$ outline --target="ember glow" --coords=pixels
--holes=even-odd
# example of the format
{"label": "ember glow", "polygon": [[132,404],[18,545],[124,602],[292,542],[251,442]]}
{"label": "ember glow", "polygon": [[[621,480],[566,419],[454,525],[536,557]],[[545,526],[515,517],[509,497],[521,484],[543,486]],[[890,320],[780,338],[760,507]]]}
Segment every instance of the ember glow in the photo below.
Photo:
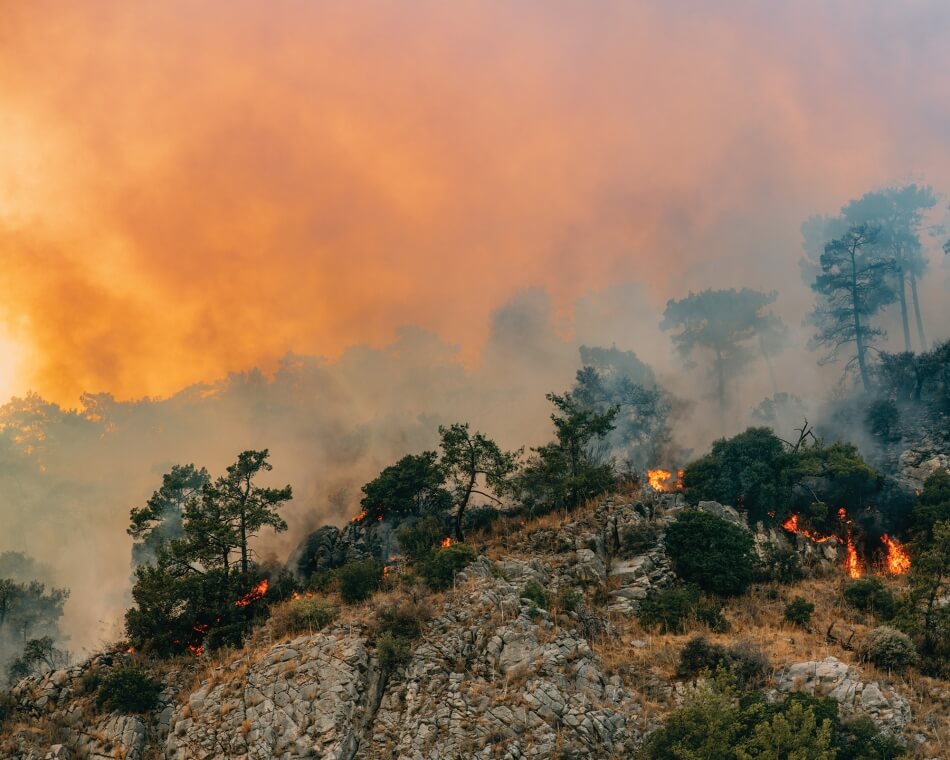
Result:
{"label": "ember glow", "polygon": [[910,557],[903,545],[897,540],[885,534],[880,538],[886,549],[885,568],[886,572],[893,575],[903,575],[910,571],[911,564]]}
{"label": "ember glow", "polygon": [[269,584],[268,579],[265,578],[246,594],[237,600],[235,601],[235,605],[241,607],[246,607],[259,600],[266,594]]}
{"label": "ember glow", "polygon": [[362,522],[366,518],[367,514],[365,510],[354,516],[350,521],[354,523]]}
{"label": "ember glow", "polygon": [[441,545],[440,543],[441,548],[447,548],[451,546],[456,543],[451,537],[447,537],[442,540]]}

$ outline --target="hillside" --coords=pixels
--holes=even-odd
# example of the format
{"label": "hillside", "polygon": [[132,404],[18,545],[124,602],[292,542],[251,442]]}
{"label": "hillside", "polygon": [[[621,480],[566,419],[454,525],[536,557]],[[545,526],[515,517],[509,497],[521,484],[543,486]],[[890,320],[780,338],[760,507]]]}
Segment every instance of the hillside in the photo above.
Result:
{"label": "hillside", "polygon": [[[635,614],[644,599],[674,582],[664,545],[664,530],[684,508],[677,495],[640,496],[633,494],[593,503],[571,514],[556,513],[528,521],[503,518],[469,540],[479,554],[443,593],[425,593],[412,581],[412,568],[393,564],[383,589],[362,605],[339,605],[335,620],[294,612],[315,605],[310,595],[282,603],[241,648],[156,662],[117,648],[72,667],[25,679],[12,690],[0,753],[3,758],[323,758],[338,760],[381,758],[626,758],[689,696],[693,678],[678,675],[681,649],[698,632],[714,643],[754,645],[766,656],[762,687],[773,702],[792,690],[835,697],[841,716],[868,715],[876,727],[906,742],[910,758],[934,758],[950,756],[950,688],[946,681],[882,671],[861,660],[858,645],[875,624],[872,616],[843,605],[840,590],[848,577],[837,554],[800,537],[797,550],[814,576],[787,584],[762,582],[724,604],[728,631],[717,632],[691,617],[682,633],[662,633],[641,623]],[[142,715],[126,715],[95,706],[96,684],[125,663],[141,664],[163,685],[156,707]],[[782,621],[786,603],[798,595],[816,605],[807,629]],[[738,512],[714,503],[702,503],[702,509],[744,526]],[[790,534],[772,531],[771,541],[787,542]],[[389,635],[400,628],[411,630],[402,638]]]}

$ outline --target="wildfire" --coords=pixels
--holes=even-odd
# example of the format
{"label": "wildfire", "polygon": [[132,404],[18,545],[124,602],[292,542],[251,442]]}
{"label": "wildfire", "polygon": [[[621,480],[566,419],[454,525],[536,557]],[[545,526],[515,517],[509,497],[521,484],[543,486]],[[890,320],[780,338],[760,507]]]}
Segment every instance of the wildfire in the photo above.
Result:
{"label": "wildfire", "polygon": [[861,562],[856,550],[851,533],[849,530],[846,538],[846,568],[851,579],[857,579],[861,577],[863,573]]}
{"label": "wildfire", "polygon": [[367,514],[365,510],[357,515],[350,519],[352,523],[362,522],[366,518]]}
{"label": "wildfire", "polygon": [[313,592],[307,591],[302,595],[298,592],[293,592],[292,597],[291,596],[292,601],[297,601],[302,598],[306,598],[308,599],[314,596]]}
{"label": "wildfire", "polygon": [[652,469],[647,471],[647,477],[649,485],[654,491],[667,491],[667,483],[673,476],[672,472],[662,469]]}
{"label": "wildfire", "polygon": [[456,543],[451,537],[445,537],[441,542],[441,548],[447,548]]}
{"label": "wildfire", "polygon": [[816,532],[799,527],[799,515],[793,513],[782,525],[783,529],[794,534],[803,536],[815,543],[825,543],[829,541],[841,541],[836,535],[830,535],[824,536]]}
{"label": "wildfire", "polygon": [[235,605],[241,607],[246,607],[262,598],[266,593],[268,589],[268,579],[265,578],[246,594],[237,600],[236,599]]}
{"label": "wildfire", "polygon": [[887,552],[885,563],[885,568],[888,573],[895,575],[900,575],[905,574],[910,570],[911,562],[909,555],[900,542],[884,533],[881,538],[886,548]]}

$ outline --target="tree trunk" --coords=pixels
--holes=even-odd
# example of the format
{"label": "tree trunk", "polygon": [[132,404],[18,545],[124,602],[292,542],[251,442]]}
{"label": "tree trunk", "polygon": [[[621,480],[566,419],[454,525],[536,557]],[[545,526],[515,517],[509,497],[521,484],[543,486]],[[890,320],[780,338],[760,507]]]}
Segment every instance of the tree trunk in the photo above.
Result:
{"label": "tree trunk", "polygon": [[898,272],[899,284],[898,291],[901,315],[904,341],[904,350],[908,352],[912,350],[905,287],[905,274],[903,268],[899,268]]}
{"label": "tree trunk", "polygon": [[458,506],[455,518],[455,538],[458,543],[464,541],[462,526],[463,515],[471,496],[475,483],[477,474],[473,468],[463,499]]}
{"label": "tree trunk", "polygon": [[928,346],[923,325],[918,295],[917,291],[916,278],[911,270],[910,275],[911,294],[915,313],[915,317],[921,351],[928,351]]}
{"label": "tree trunk", "polygon": [[866,364],[865,348],[863,338],[859,312],[857,287],[856,254],[853,246],[850,252],[851,263],[852,283],[851,291],[852,299],[852,307],[858,363],[863,387],[866,392],[870,392],[870,378]]}

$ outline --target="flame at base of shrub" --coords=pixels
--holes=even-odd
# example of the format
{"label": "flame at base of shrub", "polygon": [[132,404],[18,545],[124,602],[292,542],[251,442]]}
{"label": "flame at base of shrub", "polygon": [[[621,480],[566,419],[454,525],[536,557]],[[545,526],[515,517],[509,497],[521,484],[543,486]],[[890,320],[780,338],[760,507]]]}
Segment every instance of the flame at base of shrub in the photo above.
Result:
{"label": "flame at base of shrub", "polygon": [[269,580],[265,578],[246,594],[235,601],[235,606],[241,607],[245,607],[250,605],[264,597],[268,590]]}
{"label": "flame at base of shrub", "polygon": [[652,490],[659,492],[671,492],[683,489],[683,469],[677,469],[675,482],[673,482],[674,476],[672,472],[664,469],[651,469],[646,472],[647,478],[647,483]]}
{"label": "flame at base of shrub", "polygon": [[911,565],[910,557],[906,550],[900,542],[888,536],[887,534],[883,534],[881,538],[887,552],[885,560],[885,570],[892,575],[902,575],[909,572]]}

